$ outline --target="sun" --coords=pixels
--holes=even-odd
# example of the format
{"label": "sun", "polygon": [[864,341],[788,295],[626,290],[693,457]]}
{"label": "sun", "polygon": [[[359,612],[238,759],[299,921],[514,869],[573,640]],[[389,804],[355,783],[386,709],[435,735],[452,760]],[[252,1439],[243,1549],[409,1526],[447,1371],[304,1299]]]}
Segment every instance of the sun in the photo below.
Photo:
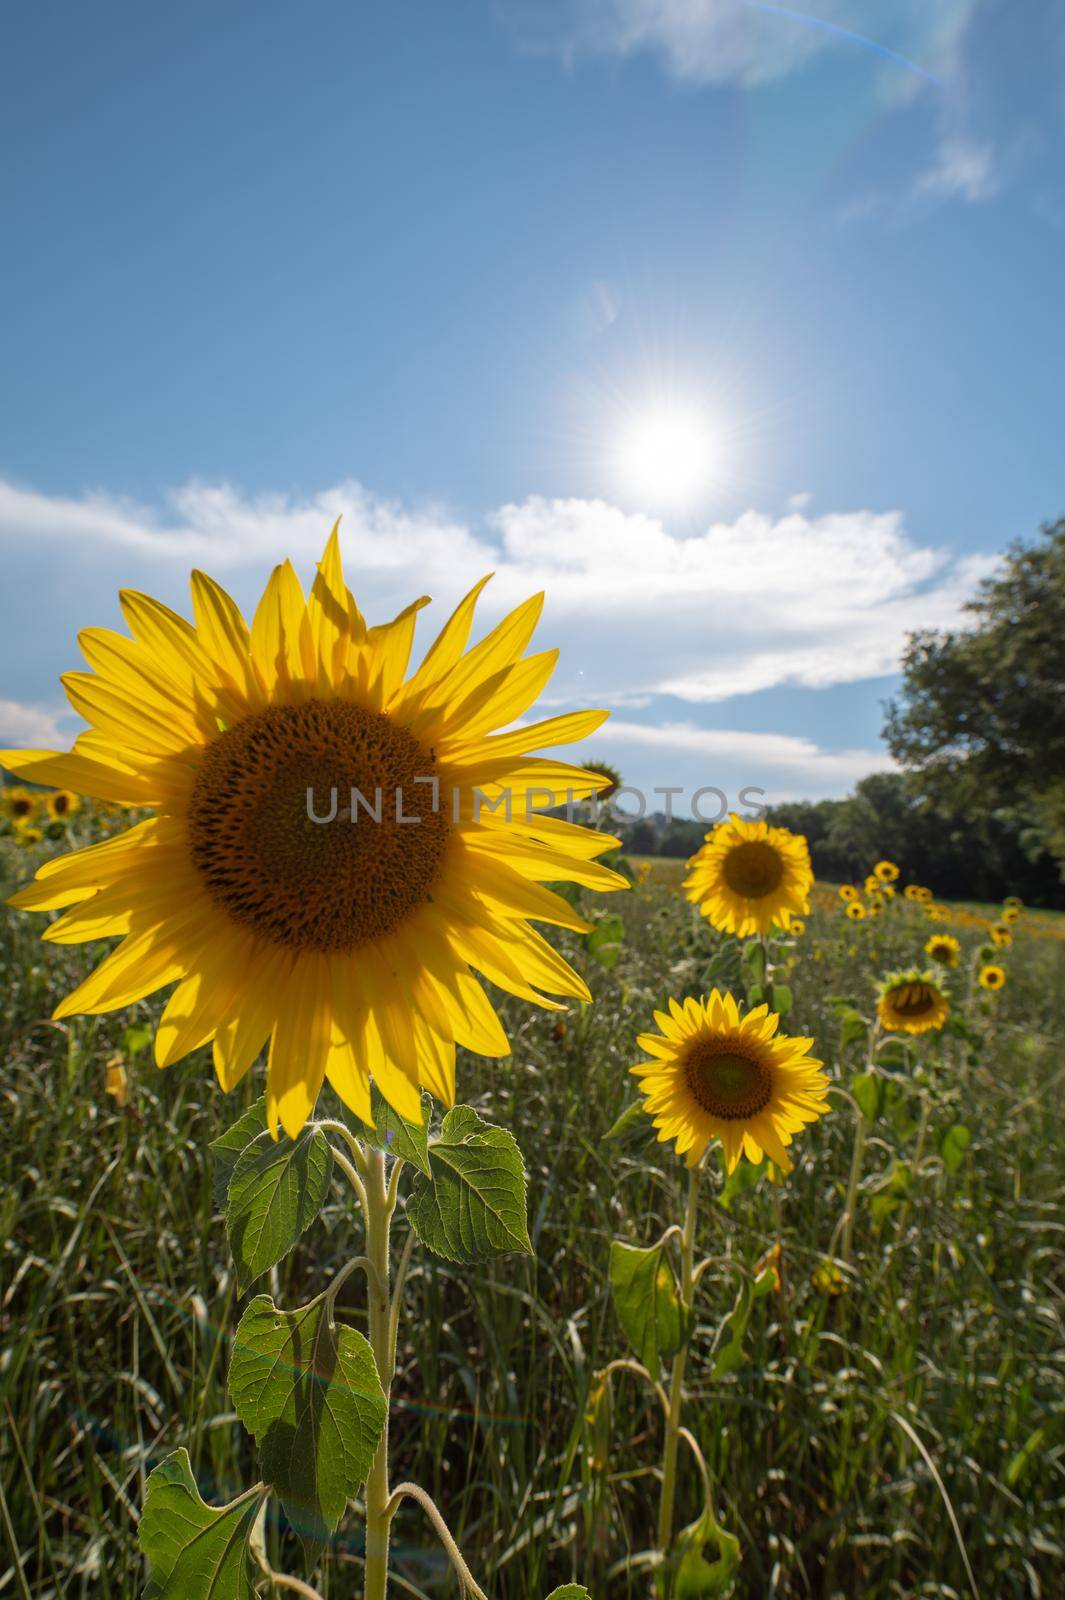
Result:
{"label": "sun", "polygon": [[627,490],[648,505],[679,508],[696,502],[711,484],[718,464],[717,442],[712,421],[698,408],[663,403],[634,416],[623,429],[618,444],[619,467]]}

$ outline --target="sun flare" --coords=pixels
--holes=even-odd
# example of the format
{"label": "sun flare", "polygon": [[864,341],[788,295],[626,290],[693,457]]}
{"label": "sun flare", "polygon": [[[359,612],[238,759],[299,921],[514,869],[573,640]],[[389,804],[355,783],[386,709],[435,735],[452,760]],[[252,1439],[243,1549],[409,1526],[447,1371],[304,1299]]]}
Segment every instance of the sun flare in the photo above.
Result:
{"label": "sun flare", "polygon": [[697,408],[661,405],[634,416],[622,432],[618,450],[620,471],[628,491],[650,505],[682,507],[696,502],[712,482],[718,462],[715,430],[709,418]]}

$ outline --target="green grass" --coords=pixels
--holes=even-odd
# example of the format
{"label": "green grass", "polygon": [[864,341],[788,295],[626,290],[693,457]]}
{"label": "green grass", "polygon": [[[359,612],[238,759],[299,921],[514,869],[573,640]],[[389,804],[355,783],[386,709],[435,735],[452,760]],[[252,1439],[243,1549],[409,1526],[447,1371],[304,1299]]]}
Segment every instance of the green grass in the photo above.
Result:
{"label": "green grass", "polygon": [[[976,1591],[987,1600],[1051,1594],[1063,1560],[1062,1239],[1060,1136],[1065,944],[1020,930],[1003,995],[975,1006],[972,1044],[956,1037],[922,1049],[872,1131],[856,1237],[857,1271],[847,1293],[827,1298],[811,1282],[839,1219],[854,1127],[845,1105],[808,1132],[783,1195],[783,1292],[757,1303],[747,1337],[747,1365],[711,1383],[708,1354],[735,1291],[730,1259],[753,1264],[775,1240],[772,1196],[765,1182],[721,1208],[719,1175],[706,1184],[698,1247],[720,1261],[703,1281],[688,1416],[716,1478],[719,1515],[744,1547],[736,1594],[746,1597],[956,1597]],[[206,1497],[226,1499],[257,1477],[251,1443],[233,1416],[225,1388],[228,1342],[240,1312],[223,1227],[212,1205],[208,1145],[260,1090],[257,1081],[224,1099],[203,1054],[160,1074],[145,1051],[127,1059],[131,1090],[125,1110],[104,1094],[106,1065],[131,1025],[156,1016],[150,1004],[116,1017],[51,1024],[53,1004],[93,962],[94,951],[41,945],[38,919],[7,911],[0,918],[3,1145],[0,1277],[0,1596],[137,1596],[144,1581],[135,1532],[147,1472],[171,1449],[185,1444]],[[608,1469],[593,1460],[582,1424],[594,1371],[626,1350],[605,1286],[610,1239],[649,1243],[679,1214],[684,1173],[670,1149],[636,1136],[606,1144],[603,1136],[633,1093],[634,1036],[666,996],[702,990],[715,939],[665,879],[602,903],[623,916],[626,942],[613,970],[598,968],[575,939],[566,948],[589,977],[597,1002],[565,1022],[504,1002],[514,1053],[505,1063],[460,1062],[460,1096],[514,1131],[528,1161],[534,1261],[508,1257],[472,1274],[419,1255],[408,1283],[393,1423],[394,1474],[417,1478],[435,1495],[484,1587],[499,1600],[535,1600],[575,1576],[600,1600],[648,1595],[647,1576],[619,1565],[652,1543],[661,1419],[629,1382],[617,1385]],[[795,953],[791,1031],[814,1034],[830,1072],[845,1084],[863,1065],[860,1042],[841,1052],[835,995],[869,1012],[877,972],[917,956],[928,929],[910,908],[868,924],[845,925],[825,896]],[[277,1294],[294,1305],[360,1247],[360,1224],[338,1186],[325,1215],[280,1268]],[[404,1509],[395,1526],[399,1594],[453,1595],[458,1591],[417,1512]],[[360,1593],[360,1522],[352,1515],[313,1578],[329,1600]],[[307,1576],[295,1538],[275,1518],[267,1531],[275,1566]],[[941,1134],[963,1121],[973,1144],[953,1177],[937,1157]],[[699,1512],[698,1484],[683,1463],[680,1522]],[[923,1095],[931,1118],[920,1169],[912,1170]],[[342,1314],[360,1320],[358,1279],[341,1291]],[[0,840],[8,881],[26,865]]]}

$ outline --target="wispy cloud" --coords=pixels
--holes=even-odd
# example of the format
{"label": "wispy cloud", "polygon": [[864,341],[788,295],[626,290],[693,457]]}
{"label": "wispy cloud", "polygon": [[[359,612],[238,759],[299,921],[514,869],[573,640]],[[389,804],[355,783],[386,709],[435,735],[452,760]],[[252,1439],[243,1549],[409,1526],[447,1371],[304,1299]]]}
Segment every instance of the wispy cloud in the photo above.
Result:
{"label": "wispy cloud", "polygon": [[66,736],[61,730],[60,724],[65,717],[70,718],[69,710],[51,710],[10,700],[0,700],[0,740],[6,745],[21,748],[37,748],[52,749],[64,743]]}

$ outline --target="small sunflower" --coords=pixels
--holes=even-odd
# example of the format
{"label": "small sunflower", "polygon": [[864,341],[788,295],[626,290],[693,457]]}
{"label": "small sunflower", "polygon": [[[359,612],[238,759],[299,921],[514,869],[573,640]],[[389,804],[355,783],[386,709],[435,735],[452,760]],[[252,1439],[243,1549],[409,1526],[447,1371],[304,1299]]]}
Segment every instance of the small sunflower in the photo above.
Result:
{"label": "small sunflower", "polygon": [[39,795],[21,786],[14,786],[3,792],[4,805],[7,813],[16,824],[29,823],[37,815],[39,807]]}
{"label": "small sunflower", "polygon": [[61,945],[118,936],[121,942],[57,1009],[56,1017],[108,1012],[174,984],[155,1037],[156,1061],[165,1067],[210,1041],[222,1090],[234,1088],[268,1044],[266,1098],[269,1129],[298,1135],[326,1078],[355,1115],[372,1125],[370,1078],[402,1117],[422,1122],[421,1089],[453,1103],[456,1044],[488,1057],[508,1054],[507,1036],[475,974],[549,1011],[565,1009],[553,996],[590,997],[587,985],[530,922],[588,931],[589,924],[546,884],[572,882],[596,889],[627,888],[627,881],[595,860],[616,841],[544,811],[604,788],[604,779],[530,751],[583,739],[603,723],[604,712],[578,712],[496,733],[525,715],[555,668],[556,651],[525,656],[544,598],[527,600],[468,650],[479,582],[408,677],[418,600],[385,625],[369,627],[345,583],[335,527],[308,596],[289,562],[275,568],[249,629],[231,597],[202,572],[192,575],[193,624],[141,593],[120,597],[131,637],[93,627],[79,637],[92,672],[70,673],[63,681],[74,707],[92,724],[70,752],[2,751],[0,763],[29,780],[153,810],[149,819],[93,847],[49,861],[11,903],[34,911],[68,908],[44,936]]}
{"label": "small sunflower", "polygon": [[900,875],[898,866],[887,860],[882,860],[876,864],[873,870],[876,878],[881,884],[893,883]]}
{"label": "small sunflower", "polygon": [[959,964],[961,949],[959,941],[954,936],[943,934],[936,934],[931,936],[924,947],[925,953],[933,960],[941,965],[954,968]]}
{"label": "small sunflower", "polygon": [[919,1034],[940,1029],[949,1015],[949,1000],[937,982],[933,972],[912,969],[890,975],[881,986],[878,1010],[879,1023],[886,1031]]}
{"label": "small sunflower", "polygon": [[704,846],[689,860],[690,873],[683,883],[689,898],[716,929],[742,937],[768,933],[774,925],[786,930],[793,915],[807,915],[813,878],[807,840],[783,828],[771,826],[763,820],[747,820],[734,815],[708,832]]}
{"label": "small sunflower", "polygon": [[990,938],[995,946],[1002,949],[1007,949],[1011,947],[1013,942],[1013,936],[1008,925],[1001,922],[992,926],[990,930]]}
{"label": "small sunflower", "polygon": [[845,912],[846,917],[853,921],[864,920],[867,915],[866,908],[858,901],[851,901],[846,905]]}
{"label": "small sunflower", "polygon": [[21,845],[26,848],[33,848],[42,842],[44,836],[42,830],[32,825],[22,825],[17,830],[16,837]]}
{"label": "small sunflower", "polygon": [[880,888],[880,880],[873,874],[869,874],[864,881],[864,889],[867,896],[878,892]]}
{"label": "small sunflower", "polygon": [[998,991],[1004,987],[1006,980],[1006,973],[1003,967],[997,964],[986,964],[979,969],[978,980],[981,987],[988,991]]}
{"label": "small sunflower", "polygon": [[919,901],[922,897],[923,890],[917,884],[908,884],[903,891],[905,899],[912,901]]}
{"label": "small sunflower", "polygon": [[81,803],[79,797],[68,789],[58,789],[48,794],[45,801],[46,807],[50,817],[56,821],[63,821],[76,813],[80,808]]}
{"label": "small sunflower", "polygon": [[1012,895],[1006,897],[1003,903],[1004,907],[1018,916],[1023,909],[1023,901],[1017,896]]}
{"label": "small sunflower", "polygon": [[918,902],[926,905],[932,903],[934,899],[933,895],[933,891],[929,888],[917,885],[915,893],[915,898]]}
{"label": "small sunflower", "polygon": [[791,935],[797,938],[802,936],[806,930],[806,923],[800,918],[792,918],[790,921],[788,931]]}
{"label": "small sunflower", "polygon": [[881,882],[879,893],[887,899],[894,898],[896,892],[894,884],[890,882]]}
{"label": "small sunflower", "polygon": [[860,897],[860,892],[858,888],[851,884],[847,883],[840,886],[837,892],[840,899],[846,902],[852,902],[857,901]]}
{"label": "small sunflower", "polygon": [[629,1069],[640,1081],[645,1111],[653,1118],[660,1143],[675,1138],[677,1153],[685,1155],[688,1166],[696,1166],[713,1139],[721,1141],[727,1171],[732,1172],[742,1156],[759,1163],[765,1153],[785,1173],[793,1168],[785,1149],[795,1134],[829,1110],[827,1080],[820,1062],[809,1055],[814,1040],[777,1035],[780,1018],[763,1005],[742,1016],[733,995],[713,990],[706,1001],[670,999],[668,1012],[653,1013],[660,1032],[639,1035],[637,1044],[653,1058]]}

